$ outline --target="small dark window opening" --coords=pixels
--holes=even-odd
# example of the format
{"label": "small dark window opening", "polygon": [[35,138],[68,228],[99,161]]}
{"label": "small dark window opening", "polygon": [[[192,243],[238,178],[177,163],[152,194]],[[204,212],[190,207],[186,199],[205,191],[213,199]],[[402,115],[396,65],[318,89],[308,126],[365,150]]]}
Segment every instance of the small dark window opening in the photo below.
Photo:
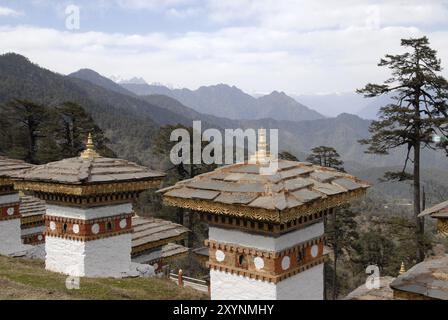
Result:
{"label": "small dark window opening", "polygon": [[248,266],[246,257],[242,254],[238,256],[238,260],[237,261],[238,267],[242,268],[246,268],[246,270]]}
{"label": "small dark window opening", "polygon": [[302,263],[305,255],[304,249],[300,249],[297,254],[297,260],[296,258],[297,264],[298,264]]}
{"label": "small dark window opening", "polygon": [[106,230],[109,231],[113,230],[112,229],[112,223],[111,222],[107,222],[106,226]]}
{"label": "small dark window opening", "polygon": [[65,223],[63,226],[63,232],[66,233],[68,228],[68,225]]}

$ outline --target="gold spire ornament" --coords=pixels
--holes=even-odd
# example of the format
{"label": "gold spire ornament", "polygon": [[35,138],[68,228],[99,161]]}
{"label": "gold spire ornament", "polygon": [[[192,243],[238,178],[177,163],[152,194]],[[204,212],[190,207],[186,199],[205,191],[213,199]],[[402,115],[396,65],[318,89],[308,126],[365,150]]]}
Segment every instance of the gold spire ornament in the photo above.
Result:
{"label": "gold spire ornament", "polygon": [[270,155],[268,151],[267,152],[266,133],[266,129],[259,129],[258,132],[258,138],[257,149],[255,153],[256,154],[251,155],[250,160],[251,162],[260,163],[265,163],[269,161],[270,159]]}
{"label": "gold spire ornament", "polygon": [[95,158],[99,157],[99,154],[95,151],[94,146],[92,135],[93,134],[89,133],[86,145],[86,149],[80,154],[80,157],[83,159],[88,159]]}
{"label": "gold spire ornament", "polygon": [[406,273],[406,271],[405,266],[403,261],[401,264],[401,266],[399,271],[399,275],[404,275],[402,274]]}

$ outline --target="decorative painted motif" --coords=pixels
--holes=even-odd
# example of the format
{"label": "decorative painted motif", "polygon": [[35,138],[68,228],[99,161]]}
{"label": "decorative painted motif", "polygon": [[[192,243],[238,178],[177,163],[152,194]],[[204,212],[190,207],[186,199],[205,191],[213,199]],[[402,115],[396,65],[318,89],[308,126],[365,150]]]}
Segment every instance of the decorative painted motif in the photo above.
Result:
{"label": "decorative painted motif", "polygon": [[[45,216],[46,228],[45,235],[83,241],[89,241],[121,234],[133,232],[131,220],[132,218],[132,213],[111,217],[88,220],[84,220],[60,217],[52,216]],[[123,229],[120,225],[121,221],[126,221],[126,225]]]}
{"label": "decorative painted motif", "polygon": [[[252,278],[262,279],[268,279],[265,281],[277,281],[296,274],[302,270],[308,270],[303,266],[318,265],[317,261],[323,262],[326,257],[323,250],[325,237],[321,236],[304,242],[292,247],[276,252],[263,250],[236,245],[237,244],[222,243],[206,239],[205,244],[210,248],[209,261],[207,264],[210,268],[223,271],[230,270],[234,273],[238,274],[243,273],[248,275]],[[316,252],[317,249],[317,255],[313,256]],[[225,255],[225,259],[221,258]]]}
{"label": "decorative painted motif", "polygon": [[225,260],[225,253],[223,251],[219,250],[218,249],[215,253],[215,257],[218,262],[221,262]]}

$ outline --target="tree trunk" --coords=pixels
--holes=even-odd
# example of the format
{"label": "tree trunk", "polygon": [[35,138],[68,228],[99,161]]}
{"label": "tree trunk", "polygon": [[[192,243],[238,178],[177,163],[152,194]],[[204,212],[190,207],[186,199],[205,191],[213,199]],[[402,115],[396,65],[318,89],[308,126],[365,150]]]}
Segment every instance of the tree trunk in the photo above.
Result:
{"label": "tree trunk", "polygon": [[36,164],[36,146],[37,142],[36,141],[37,139],[35,133],[35,128],[34,121],[31,119],[29,119],[28,122],[28,133],[30,142],[29,149],[28,161],[33,164]]}
{"label": "tree trunk", "polygon": [[184,213],[182,208],[177,208],[177,213],[176,211],[177,219],[177,223],[181,225],[185,224],[184,223]]}
{"label": "tree trunk", "polygon": [[424,260],[425,256],[423,241],[424,230],[423,219],[418,217],[421,211],[420,181],[420,142],[421,141],[417,140],[414,146],[414,170],[413,174],[414,202],[414,215],[416,226],[416,233],[417,255],[417,262],[420,262]]}
{"label": "tree trunk", "polygon": [[194,235],[193,228],[193,223],[194,213],[190,210],[189,209],[187,214],[188,220],[187,228],[191,231],[189,232],[188,233],[188,243],[187,247],[189,248],[193,248]]}

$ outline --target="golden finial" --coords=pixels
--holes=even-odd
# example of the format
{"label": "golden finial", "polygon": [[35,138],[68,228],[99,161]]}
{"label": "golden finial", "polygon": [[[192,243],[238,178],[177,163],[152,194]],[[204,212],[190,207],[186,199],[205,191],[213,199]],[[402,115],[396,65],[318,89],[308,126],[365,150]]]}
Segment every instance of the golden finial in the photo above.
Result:
{"label": "golden finial", "polygon": [[399,275],[404,275],[402,274],[406,273],[406,271],[405,266],[403,261],[401,264],[401,266],[399,271]]}
{"label": "golden finial", "polygon": [[84,159],[94,158],[99,157],[99,154],[95,151],[94,146],[92,135],[93,134],[89,133],[86,145],[86,149],[81,153],[80,157]]}
{"label": "golden finial", "polygon": [[255,154],[250,157],[250,160],[255,162],[258,163],[264,163],[269,161],[269,155],[267,151],[266,134],[266,129],[259,129],[258,132],[258,138],[257,149],[255,153]]}

